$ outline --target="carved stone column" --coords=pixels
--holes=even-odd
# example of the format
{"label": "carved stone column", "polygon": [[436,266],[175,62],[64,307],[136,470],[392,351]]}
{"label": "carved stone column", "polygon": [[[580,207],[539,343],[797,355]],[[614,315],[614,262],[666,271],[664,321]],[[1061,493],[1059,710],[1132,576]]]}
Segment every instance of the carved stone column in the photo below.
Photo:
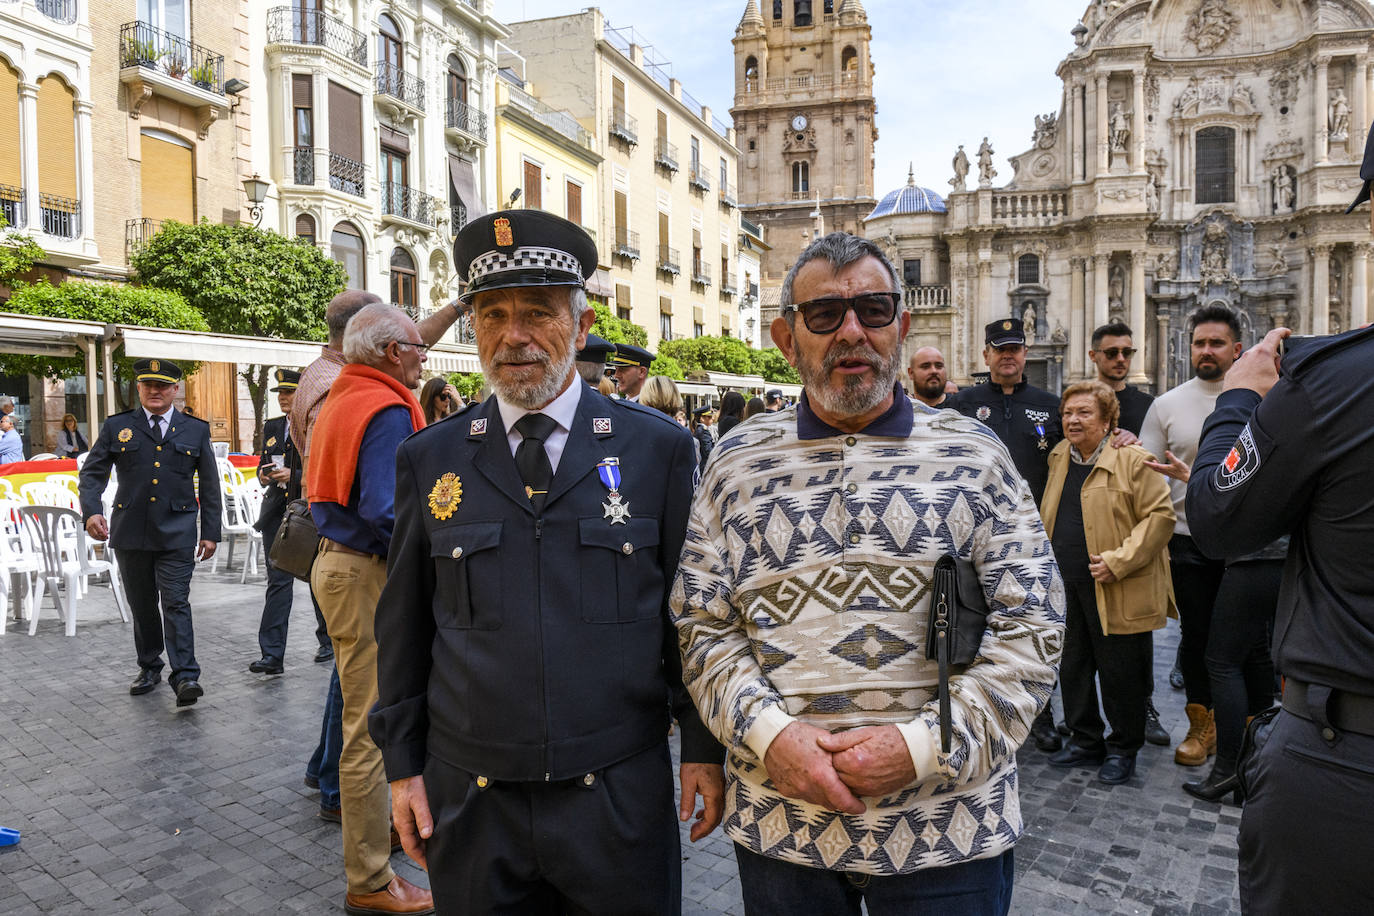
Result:
{"label": "carved stone column", "polygon": [[1353,247],[1350,313],[1350,328],[1359,328],[1368,321],[1368,302],[1367,281],[1368,263],[1371,247],[1370,243],[1356,243]]}
{"label": "carved stone column", "polygon": [[1312,257],[1312,298],[1310,312],[1311,319],[1310,326],[1312,335],[1324,335],[1328,333],[1329,323],[1329,259],[1333,246],[1329,244],[1319,244],[1310,249]]}
{"label": "carved stone column", "polygon": [[1089,332],[1109,322],[1109,271],[1110,253],[1102,253],[1094,256],[1094,296],[1092,302],[1092,325]]}
{"label": "carved stone column", "polygon": [[1070,159],[1070,183],[1076,182],[1081,174],[1081,156],[1079,120],[1079,87],[1075,84],[1066,84],[1065,115],[1066,113],[1065,127],[1069,139]]}
{"label": "carved stone column", "polygon": [[1131,254],[1131,265],[1129,299],[1129,323],[1135,336],[1135,344],[1139,351],[1139,359],[1133,361],[1129,381],[1136,384],[1144,383],[1149,380],[1144,368],[1149,358],[1147,350],[1147,336],[1145,332],[1145,252],[1141,249],[1134,249]]}
{"label": "carved stone column", "polygon": [[1328,77],[1329,57],[1319,57],[1316,62],[1313,93],[1312,94],[1314,110],[1314,147],[1317,163],[1325,163],[1329,160],[1328,89]]}
{"label": "carved stone column", "polygon": [[1347,147],[1351,154],[1351,158],[1355,158],[1357,150],[1362,148],[1369,123],[1367,90],[1368,86],[1367,72],[1368,68],[1368,59],[1366,55],[1357,55],[1353,75],[1353,91],[1350,136]]}
{"label": "carved stone column", "polygon": [[1085,331],[1086,316],[1085,312],[1086,280],[1085,258],[1073,257],[1070,261],[1070,334],[1069,382],[1077,381],[1084,377],[1087,365],[1087,335]]}
{"label": "carved stone column", "polygon": [[86,247],[93,250],[95,232],[94,203],[94,175],[93,162],[94,154],[91,124],[93,105],[89,100],[76,100],[75,105],[77,145],[77,171],[78,215],[80,223],[79,238],[83,239]]}
{"label": "carved stone column", "polygon": [[24,202],[26,224],[34,232],[41,226],[41,216],[39,196],[40,167],[38,153],[37,93],[39,88],[36,83],[20,82],[19,87],[19,97],[21,136],[33,139],[22,145],[21,177],[25,191]]}
{"label": "carved stone column", "polygon": [[1132,159],[1132,173],[1143,176],[1146,172],[1144,161],[1145,115],[1144,87],[1145,73],[1143,69],[1134,71],[1132,80],[1133,88],[1133,109],[1131,153]]}
{"label": "carved stone column", "polygon": [[1095,136],[1097,156],[1097,163],[1095,175],[1099,176],[1107,174],[1109,170],[1109,150],[1110,146],[1109,133],[1108,100],[1108,76],[1100,73],[1096,78],[1096,113]]}
{"label": "carved stone column", "polygon": [[[1169,387],[1168,383],[1169,317],[1165,312],[1157,312],[1156,319],[1156,348],[1155,385],[1154,392],[1157,396]],[[1145,364],[1142,358],[1141,365]]]}
{"label": "carved stone column", "polygon": [[[978,252],[976,285],[977,291],[977,305],[975,326],[972,331],[975,342],[982,336],[985,326],[993,320],[992,287],[991,279],[992,265],[989,252]],[[981,344],[976,345],[981,349]]]}

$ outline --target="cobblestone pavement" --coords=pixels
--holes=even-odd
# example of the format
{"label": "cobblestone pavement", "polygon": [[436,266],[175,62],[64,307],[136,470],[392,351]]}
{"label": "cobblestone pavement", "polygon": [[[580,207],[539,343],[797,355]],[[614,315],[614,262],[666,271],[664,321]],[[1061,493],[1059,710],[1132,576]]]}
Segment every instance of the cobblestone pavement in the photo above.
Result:
{"label": "cobblestone pavement", "polygon": [[[302,784],[304,765],[317,740],[329,666],[313,664],[313,620],[304,586],[298,585],[284,677],[260,677],[245,668],[257,656],[256,629],[264,590],[261,576],[242,586],[222,565],[219,572],[197,571],[191,591],[205,699],[180,711],[165,683],[148,696],[130,697],[126,689],[136,673],[130,627],[119,622],[107,589],[98,586],[79,604],[77,636],[66,638],[48,603],[35,637],[13,627],[0,639],[0,825],[22,830],[21,845],[0,849],[0,913],[341,913],[344,888],[338,826],[318,818],[318,796]],[[1192,800],[1177,785],[1203,772],[1175,766],[1170,749],[1145,746],[1135,777],[1124,786],[1102,786],[1091,769],[1055,770],[1031,747],[1020,754],[1025,835],[1016,849],[1015,913],[1221,914],[1238,912],[1235,851],[1239,809]],[[731,844],[718,833],[693,846],[683,837],[684,912],[690,916],[743,913]],[[1157,638],[1156,703],[1176,741],[1186,732],[1182,697],[1166,685],[1178,633],[1173,625]],[[405,876],[422,884],[426,877],[401,853],[393,861]]]}

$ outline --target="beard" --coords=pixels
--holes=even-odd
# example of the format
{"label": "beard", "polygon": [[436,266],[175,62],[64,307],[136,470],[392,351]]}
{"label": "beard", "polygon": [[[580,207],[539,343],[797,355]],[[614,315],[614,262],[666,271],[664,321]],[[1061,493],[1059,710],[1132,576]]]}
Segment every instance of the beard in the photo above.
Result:
{"label": "beard", "polygon": [[[526,410],[535,410],[549,403],[564,389],[566,380],[574,365],[576,330],[576,324],[563,355],[557,362],[546,352],[534,346],[501,349],[493,354],[490,361],[482,360],[483,372],[490,386],[502,400]],[[494,370],[510,362],[533,362],[537,364],[536,372],[536,377],[529,381],[507,381]]]}
{"label": "beard", "polygon": [[1205,381],[1214,381],[1223,377],[1226,370],[1216,363],[1208,363],[1198,365],[1195,370],[1197,377]]}
{"label": "beard", "polygon": [[929,399],[938,399],[945,389],[945,381],[938,377],[934,377],[925,382],[914,386],[915,392],[919,397]]}
{"label": "beard", "polygon": [[[899,354],[895,352],[886,358],[868,345],[845,345],[835,344],[817,363],[799,355],[796,368],[809,398],[818,404],[825,412],[842,417],[859,416],[875,408],[891,394],[900,368]],[[845,360],[858,360],[868,363],[872,371],[871,377],[845,376],[841,384],[836,387],[831,381],[831,374],[838,363]]]}

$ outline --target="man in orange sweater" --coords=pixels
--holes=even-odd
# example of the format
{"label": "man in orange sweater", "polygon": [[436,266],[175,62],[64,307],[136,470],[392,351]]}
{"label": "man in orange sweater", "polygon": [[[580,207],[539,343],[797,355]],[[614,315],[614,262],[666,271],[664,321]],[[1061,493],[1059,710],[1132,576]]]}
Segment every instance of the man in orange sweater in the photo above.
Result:
{"label": "man in orange sweater", "polygon": [[398,308],[374,302],[361,309],[348,323],[343,342],[345,365],[335,380],[313,429],[314,448],[306,478],[312,514],[323,540],[310,579],[333,641],[343,700],[343,744],[339,768],[346,885],[345,909],[351,913],[431,913],[434,909],[431,894],[395,874],[390,867],[389,793],[380,752],[367,731],[367,713],[377,699],[377,649],[373,629],[376,603],[386,579],[386,564],[394,522],[395,454],[401,442],[425,422],[413,390],[419,381],[426,348],[414,323]]}

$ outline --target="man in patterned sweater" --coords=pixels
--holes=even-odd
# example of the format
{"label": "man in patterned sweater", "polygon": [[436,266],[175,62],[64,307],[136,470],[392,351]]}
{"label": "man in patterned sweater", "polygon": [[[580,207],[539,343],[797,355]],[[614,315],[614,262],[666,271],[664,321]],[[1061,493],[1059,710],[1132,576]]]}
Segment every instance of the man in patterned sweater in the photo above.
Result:
{"label": "man in patterned sweater", "polygon": [[[729,749],[725,823],[736,849],[747,914],[858,912],[861,897],[872,916],[900,912],[1007,912],[1012,894],[1012,848],[1022,829],[1014,755],[1054,685],[1062,635],[1063,587],[1029,490],[1001,442],[973,420],[910,402],[896,381],[910,316],[900,312],[897,275],[878,247],[846,233],[832,233],[807,248],[782,285],[783,316],[772,323],[773,338],[801,376],[805,388],[799,407],[743,423],[720,441],[698,489],[671,601],[684,659],[684,679],[709,727]],[[991,613],[976,662],[951,676],[951,752],[940,750],[936,663],[925,659],[932,573],[937,558],[951,552],[974,563]]]}

